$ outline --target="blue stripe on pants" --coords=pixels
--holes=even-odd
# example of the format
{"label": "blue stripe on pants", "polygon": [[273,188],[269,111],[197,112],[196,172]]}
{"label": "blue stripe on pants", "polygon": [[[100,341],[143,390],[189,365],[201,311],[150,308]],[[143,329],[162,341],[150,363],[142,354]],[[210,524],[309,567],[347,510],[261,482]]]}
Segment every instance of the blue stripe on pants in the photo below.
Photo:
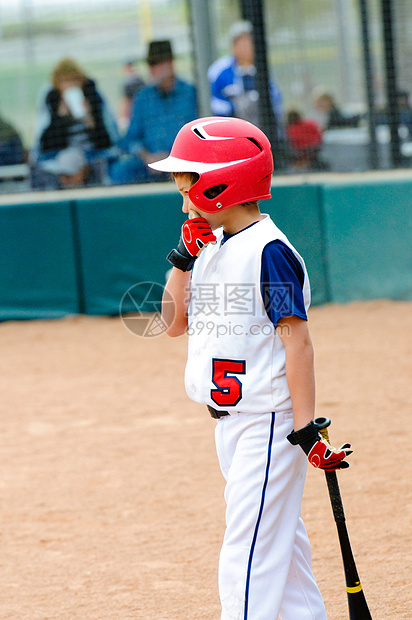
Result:
{"label": "blue stripe on pants", "polygon": [[271,416],[271,421],[267,454],[267,462],[264,483],[262,488],[261,501],[257,520],[252,541],[248,563],[246,584],[245,593],[245,599],[244,620],[248,620],[248,612],[249,592],[251,575],[251,571],[254,551],[258,534],[259,527],[263,511],[265,499],[266,490],[268,482],[271,459],[273,437],[274,433],[275,413],[273,412]]}

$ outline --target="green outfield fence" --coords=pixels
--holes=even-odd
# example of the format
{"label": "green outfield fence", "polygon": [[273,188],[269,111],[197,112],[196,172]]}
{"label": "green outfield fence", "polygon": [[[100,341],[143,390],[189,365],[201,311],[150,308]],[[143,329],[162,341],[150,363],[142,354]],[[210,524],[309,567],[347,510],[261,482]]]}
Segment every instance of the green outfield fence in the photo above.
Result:
{"label": "green outfield fence", "polygon": [[[0,265],[0,320],[56,318],[71,314],[118,315],[122,296],[134,285],[145,282],[164,284],[169,265],[164,257],[176,243],[183,217],[180,207],[181,199],[172,185],[165,184],[154,188],[150,186],[40,193],[5,197],[0,208],[0,245],[3,255]],[[262,210],[269,213],[304,257],[311,280],[314,304],[383,298],[412,300],[412,173],[385,172],[367,175],[313,176],[310,182],[283,177],[274,182],[271,200],[262,203]],[[135,300],[142,310],[151,310],[143,305],[143,297]]]}

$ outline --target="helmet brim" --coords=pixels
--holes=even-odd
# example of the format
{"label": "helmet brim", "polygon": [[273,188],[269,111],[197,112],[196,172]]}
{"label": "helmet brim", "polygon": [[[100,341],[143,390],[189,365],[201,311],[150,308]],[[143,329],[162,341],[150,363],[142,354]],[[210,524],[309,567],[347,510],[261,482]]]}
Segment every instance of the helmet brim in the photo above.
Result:
{"label": "helmet brim", "polygon": [[209,163],[190,161],[170,156],[166,158],[147,165],[151,168],[158,171],[171,173],[176,172],[194,172],[200,174],[221,169],[242,163],[248,160],[249,158],[234,161]]}

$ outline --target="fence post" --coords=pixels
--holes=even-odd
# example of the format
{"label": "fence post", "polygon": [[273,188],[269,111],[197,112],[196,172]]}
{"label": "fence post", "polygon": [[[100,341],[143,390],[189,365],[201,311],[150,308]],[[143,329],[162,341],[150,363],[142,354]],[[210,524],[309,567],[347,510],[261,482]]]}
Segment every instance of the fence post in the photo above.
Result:
{"label": "fence post", "polygon": [[367,96],[369,128],[370,141],[369,150],[370,165],[372,169],[378,169],[378,147],[376,133],[376,116],[374,90],[374,78],[372,60],[370,49],[369,24],[369,17],[368,13],[367,0],[360,0],[359,2],[361,25],[363,53],[365,76]]}
{"label": "fence post", "polygon": [[277,120],[273,110],[270,93],[270,77],[268,68],[266,43],[265,34],[265,25],[263,0],[240,0],[241,11],[243,19],[250,21],[253,26],[253,34],[255,53],[256,79],[256,88],[259,94],[259,124],[261,129],[267,136],[271,144],[274,157],[274,165],[276,171],[284,167],[284,153],[279,138]]}
{"label": "fence post", "polygon": [[198,105],[199,111],[199,116],[210,116],[211,111],[210,104],[210,90],[207,76],[209,67],[216,59],[216,50],[214,34],[212,23],[210,2],[202,0],[188,0],[188,4],[191,26],[191,34],[195,63]]}
{"label": "fence post", "polygon": [[401,164],[402,158],[399,131],[399,120],[397,94],[398,90],[397,85],[397,74],[395,56],[395,46],[393,21],[392,0],[382,0],[381,9],[382,7],[382,21],[384,45],[385,57],[386,85],[386,93],[388,117],[391,139],[391,152],[392,166],[397,167]]}

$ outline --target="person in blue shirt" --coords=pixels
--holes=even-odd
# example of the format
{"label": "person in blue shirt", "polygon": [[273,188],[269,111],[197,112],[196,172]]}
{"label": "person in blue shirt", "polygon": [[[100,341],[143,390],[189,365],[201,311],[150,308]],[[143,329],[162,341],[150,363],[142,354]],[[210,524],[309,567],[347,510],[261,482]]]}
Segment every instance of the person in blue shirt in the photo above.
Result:
{"label": "person in blue shirt", "polygon": [[169,40],[162,41],[152,41],[149,45],[147,60],[151,77],[152,84],[145,86],[138,91],[133,101],[130,124],[126,134],[120,141],[119,146],[126,155],[112,165],[110,173],[112,185],[140,183],[165,180],[169,176],[151,170],[147,165],[168,155],[178,132],[181,126],[197,117],[197,104],[195,87],[175,75],[172,47]]}
{"label": "person in blue shirt", "polygon": [[15,127],[0,117],[0,166],[15,165],[24,163],[26,159],[26,155],[22,140]]}
{"label": "person in blue shirt", "polygon": [[[208,76],[211,93],[211,109],[213,114],[217,116],[234,117],[243,119],[257,125],[259,124],[258,103],[259,95],[256,89],[256,69],[254,63],[254,47],[252,35],[252,25],[248,20],[234,23],[229,32],[232,54],[219,59],[209,67]],[[274,113],[280,128],[283,121],[283,99],[281,90],[275,80],[271,79],[270,84],[270,94]]]}

